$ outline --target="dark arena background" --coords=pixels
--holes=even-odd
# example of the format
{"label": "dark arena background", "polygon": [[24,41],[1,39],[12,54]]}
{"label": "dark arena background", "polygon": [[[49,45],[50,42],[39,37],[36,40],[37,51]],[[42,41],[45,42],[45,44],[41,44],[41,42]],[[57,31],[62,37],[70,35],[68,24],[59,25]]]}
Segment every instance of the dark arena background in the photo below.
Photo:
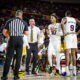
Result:
{"label": "dark arena background", "polygon": [[[53,74],[55,73],[55,69],[53,69],[53,73],[51,74],[49,74],[49,68],[50,68],[49,66],[47,54],[48,52],[49,36],[47,34],[48,25],[51,24],[50,17],[50,16],[52,13],[56,13],[58,21],[58,23],[61,23],[63,17],[65,17],[65,13],[67,10],[71,11],[72,15],[72,17],[76,18],[76,19],[80,20],[80,0],[0,0],[0,80],[1,80],[1,77],[3,73],[3,67],[5,62],[7,49],[8,42],[7,39],[8,38],[3,35],[3,30],[5,27],[6,21],[16,16],[15,15],[15,14],[17,10],[22,10],[23,12],[23,19],[29,26],[29,19],[33,18],[34,20],[35,18],[35,23],[37,27],[42,28],[46,29],[45,30],[44,36],[45,34],[44,44],[46,48],[46,50],[43,50],[43,53],[46,55],[42,55],[42,59],[39,54],[38,56],[37,65],[35,69],[35,70],[37,74],[38,75],[35,75],[31,74],[33,58],[33,55],[31,55],[30,66],[29,64],[30,75],[27,75],[26,72],[25,68],[26,66],[26,62],[24,58],[26,57],[23,57],[22,59],[19,74],[20,79],[17,80],[80,80],[80,32],[77,36],[78,42],[77,40],[78,44],[78,49],[76,51],[76,64],[77,76],[73,76],[73,74],[72,70],[70,70],[71,76],[68,76],[68,77],[62,74],[62,73],[66,74],[64,73],[65,71],[66,61],[64,51],[64,38],[65,37],[61,36],[61,45],[60,60],[61,74],[57,75],[58,74]],[[14,80],[13,77],[14,77],[13,75],[15,62],[14,59],[12,59],[10,68],[8,76],[8,80]],[[77,33],[80,29],[80,25],[78,23],[76,26],[76,31]]]}

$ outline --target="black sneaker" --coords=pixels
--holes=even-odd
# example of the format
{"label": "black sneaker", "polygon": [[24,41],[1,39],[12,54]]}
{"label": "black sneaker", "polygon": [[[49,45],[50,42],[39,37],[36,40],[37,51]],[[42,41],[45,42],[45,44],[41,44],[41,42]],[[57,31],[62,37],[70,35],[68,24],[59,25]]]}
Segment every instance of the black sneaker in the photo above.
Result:
{"label": "black sneaker", "polygon": [[21,78],[18,76],[14,76],[14,80],[17,80]]}
{"label": "black sneaker", "polygon": [[56,68],[56,73],[60,74],[59,73],[59,70],[57,69]]}
{"label": "black sneaker", "polygon": [[52,68],[54,67],[50,67],[49,71],[48,72],[50,75],[52,72]]}
{"label": "black sneaker", "polygon": [[73,76],[77,76],[77,73],[73,73]]}
{"label": "black sneaker", "polygon": [[57,68],[56,71],[55,75],[57,76],[61,75],[59,73],[59,70]]}
{"label": "black sneaker", "polygon": [[7,80],[9,78],[7,77],[1,77],[1,80]]}
{"label": "black sneaker", "polygon": [[30,75],[29,71],[25,73],[28,75]]}
{"label": "black sneaker", "polygon": [[38,74],[34,71],[32,71],[32,74],[36,75]]}
{"label": "black sneaker", "polygon": [[60,76],[60,74],[56,72],[55,74],[56,76]]}

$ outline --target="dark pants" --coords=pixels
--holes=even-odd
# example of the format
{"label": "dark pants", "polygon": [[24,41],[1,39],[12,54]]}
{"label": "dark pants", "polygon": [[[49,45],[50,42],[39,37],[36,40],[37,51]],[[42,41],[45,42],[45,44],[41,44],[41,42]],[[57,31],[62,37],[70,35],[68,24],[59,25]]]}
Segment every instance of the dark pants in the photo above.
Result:
{"label": "dark pants", "polygon": [[10,37],[9,41],[8,42],[8,47],[6,57],[5,64],[4,64],[3,77],[6,77],[9,71],[10,64],[13,56],[14,54],[14,50],[16,50],[16,64],[14,72],[14,76],[18,76],[19,66],[20,68],[20,62],[22,54],[23,40],[23,38],[21,37]]}
{"label": "dark pants", "polygon": [[29,65],[30,61],[31,53],[33,53],[33,67],[32,71],[34,71],[36,66],[37,59],[38,49],[38,44],[36,43],[30,43],[29,46],[30,44],[30,49],[27,49],[27,53],[26,64],[26,71],[29,72]]}

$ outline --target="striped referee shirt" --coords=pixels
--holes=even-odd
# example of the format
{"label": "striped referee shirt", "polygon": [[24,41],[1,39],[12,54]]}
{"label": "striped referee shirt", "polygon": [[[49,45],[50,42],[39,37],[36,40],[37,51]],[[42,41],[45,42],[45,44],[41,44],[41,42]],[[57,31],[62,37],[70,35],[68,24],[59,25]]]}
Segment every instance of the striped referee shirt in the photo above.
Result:
{"label": "striped referee shirt", "polygon": [[9,30],[9,36],[23,36],[24,31],[28,31],[27,23],[23,20],[17,17],[16,17],[14,18],[13,18],[7,21],[5,25],[5,29]]}

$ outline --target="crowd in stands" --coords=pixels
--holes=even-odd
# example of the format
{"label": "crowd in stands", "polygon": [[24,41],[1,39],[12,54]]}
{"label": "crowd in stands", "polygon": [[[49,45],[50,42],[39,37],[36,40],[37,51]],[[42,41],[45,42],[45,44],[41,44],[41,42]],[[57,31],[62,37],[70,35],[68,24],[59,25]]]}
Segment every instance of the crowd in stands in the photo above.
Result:
{"label": "crowd in stands", "polygon": [[42,1],[38,0],[39,1],[35,0],[19,0],[21,1],[15,0],[10,0],[12,1],[8,0],[6,1],[4,2],[6,3],[2,4],[6,6],[3,6],[3,8],[10,9],[14,10],[21,9],[30,13],[35,13],[49,15],[53,13],[54,12],[56,12],[58,16],[64,16],[64,12],[69,9],[73,12],[73,14],[74,16],[76,12],[76,16],[79,16],[80,11],[79,13],[80,9],[78,8],[80,8],[79,4],[74,4],[60,3],[54,3]]}

